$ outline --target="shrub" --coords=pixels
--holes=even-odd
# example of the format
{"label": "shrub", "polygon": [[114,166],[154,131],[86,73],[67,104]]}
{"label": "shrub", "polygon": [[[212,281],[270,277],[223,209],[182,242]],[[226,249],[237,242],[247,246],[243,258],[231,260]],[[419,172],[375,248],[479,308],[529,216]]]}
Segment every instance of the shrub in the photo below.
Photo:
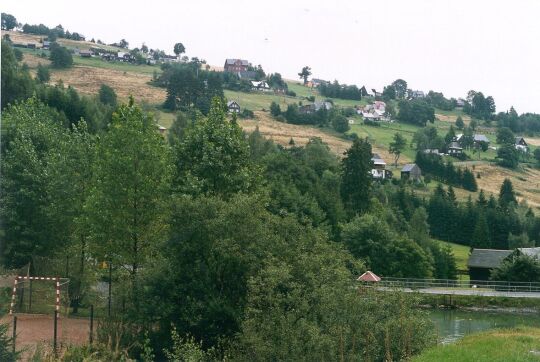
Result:
{"label": "shrub", "polygon": [[311,95],[311,96],[306,97],[307,100],[313,102],[315,101],[315,96]]}
{"label": "shrub", "polygon": [[67,48],[61,46],[56,43],[52,43],[50,50],[50,59],[54,68],[70,68],[73,64],[73,60],[72,56],[70,52]]}
{"label": "shrub", "polygon": [[379,122],[365,119],[363,122],[364,124],[369,126],[380,127],[380,123]]}
{"label": "shrub", "polygon": [[287,96],[296,97],[296,93],[293,91],[287,90],[286,94]]}
{"label": "shrub", "polygon": [[240,118],[246,119],[250,119],[254,118],[254,112],[246,108],[245,107],[239,115]]}

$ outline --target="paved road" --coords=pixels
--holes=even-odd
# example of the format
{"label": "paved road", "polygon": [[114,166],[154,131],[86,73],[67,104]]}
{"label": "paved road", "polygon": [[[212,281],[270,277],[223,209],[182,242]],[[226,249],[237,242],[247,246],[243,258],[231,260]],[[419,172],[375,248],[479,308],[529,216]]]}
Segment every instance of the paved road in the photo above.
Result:
{"label": "paved road", "polygon": [[402,288],[376,287],[378,290],[387,291],[392,291],[397,289],[404,292],[411,293],[415,292],[423,294],[448,295],[480,296],[491,297],[499,297],[522,298],[540,298],[540,292],[508,292],[470,288],[472,289],[432,288],[418,289]]}

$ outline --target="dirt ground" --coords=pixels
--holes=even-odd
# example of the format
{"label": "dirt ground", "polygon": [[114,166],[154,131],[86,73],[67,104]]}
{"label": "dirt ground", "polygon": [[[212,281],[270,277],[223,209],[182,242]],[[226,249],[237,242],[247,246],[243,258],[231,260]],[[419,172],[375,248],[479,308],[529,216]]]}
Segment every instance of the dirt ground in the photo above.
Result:
{"label": "dirt ground", "polygon": [[[29,314],[17,314],[17,331],[16,346],[17,350],[24,350],[23,355],[23,360],[30,357],[38,344],[48,345],[52,345],[54,326],[52,315]],[[62,345],[73,344],[81,345],[87,343],[89,338],[89,320],[85,319],[67,318],[60,316],[58,323],[58,346]],[[11,336],[13,316],[4,316],[0,321],[0,323],[10,323],[10,334]]]}
{"label": "dirt ground", "polygon": [[288,147],[291,137],[297,146],[301,146],[306,145],[310,138],[317,137],[321,138],[330,148],[335,153],[341,156],[350,146],[351,142],[336,137],[323,132],[317,128],[295,125],[276,121],[271,118],[269,114],[261,111],[255,112],[256,120],[240,120],[239,123],[246,132],[252,132],[258,127],[262,135],[281,145]]}
{"label": "dirt ground", "polygon": [[51,83],[56,83],[61,80],[66,86],[70,85],[80,92],[86,94],[95,95],[103,83],[112,87],[117,94],[120,100],[124,101],[128,99],[129,95],[133,95],[137,101],[143,101],[152,104],[159,104],[163,103],[166,97],[166,90],[151,86],[147,84],[151,79],[152,76],[138,73],[126,72],[116,70],[83,66],[76,66],[68,70],[56,71],[51,74]]}

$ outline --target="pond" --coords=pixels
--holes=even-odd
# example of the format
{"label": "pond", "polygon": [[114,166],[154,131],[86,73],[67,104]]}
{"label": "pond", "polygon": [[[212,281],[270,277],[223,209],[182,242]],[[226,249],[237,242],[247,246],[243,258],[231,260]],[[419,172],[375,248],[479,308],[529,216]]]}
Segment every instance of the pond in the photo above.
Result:
{"label": "pond", "polygon": [[540,314],[528,313],[511,313],[495,312],[477,311],[445,310],[437,309],[428,311],[430,318],[435,324],[439,340],[442,344],[452,343],[466,335],[496,328],[514,327],[519,325],[540,327]]}

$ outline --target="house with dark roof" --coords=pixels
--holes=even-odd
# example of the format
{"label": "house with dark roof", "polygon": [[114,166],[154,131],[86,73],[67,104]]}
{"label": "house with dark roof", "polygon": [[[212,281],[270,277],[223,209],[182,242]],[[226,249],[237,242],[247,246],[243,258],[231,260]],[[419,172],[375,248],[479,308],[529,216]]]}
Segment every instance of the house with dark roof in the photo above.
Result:
{"label": "house with dark roof", "polygon": [[231,113],[240,113],[240,108],[239,104],[235,101],[228,101],[227,104],[228,112]]}
{"label": "house with dark roof", "polygon": [[402,168],[401,173],[401,179],[404,180],[420,181],[421,179],[421,170],[418,165],[414,164],[407,164]]}
{"label": "house with dark roof", "polygon": [[390,170],[386,170],[386,163],[382,158],[381,156],[375,153],[374,152],[371,159],[373,167],[371,171],[372,178],[375,180],[380,180],[391,179],[393,175],[391,171]]}
{"label": "house with dark roof", "polygon": [[[488,138],[483,134],[474,134],[473,136],[473,140],[474,146],[478,146],[481,142],[486,143],[489,145],[490,142]],[[462,140],[464,135],[462,134],[458,134],[457,136],[456,134],[455,140],[460,143],[461,143]]]}
{"label": "house with dark roof", "polygon": [[515,137],[515,148],[518,150],[523,152],[527,152],[528,150],[528,145],[524,138],[522,137]]}
{"label": "house with dark roof", "polygon": [[226,59],[224,66],[224,71],[227,72],[243,72],[248,71],[249,63],[247,60],[239,59]]}
{"label": "house with dark roof", "polygon": [[414,99],[425,98],[425,94],[423,91],[417,90],[412,90],[408,93],[409,99]]}
{"label": "house with dark roof", "polygon": [[449,144],[447,151],[448,155],[458,157],[462,155],[463,153],[463,149],[459,143],[455,141]]}
{"label": "house with dark roof", "polygon": [[473,249],[469,257],[467,265],[469,270],[470,280],[489,281],[490,279],[492,269],[497,269],[505,259],[514,252],[510,250],[482,249]]}

